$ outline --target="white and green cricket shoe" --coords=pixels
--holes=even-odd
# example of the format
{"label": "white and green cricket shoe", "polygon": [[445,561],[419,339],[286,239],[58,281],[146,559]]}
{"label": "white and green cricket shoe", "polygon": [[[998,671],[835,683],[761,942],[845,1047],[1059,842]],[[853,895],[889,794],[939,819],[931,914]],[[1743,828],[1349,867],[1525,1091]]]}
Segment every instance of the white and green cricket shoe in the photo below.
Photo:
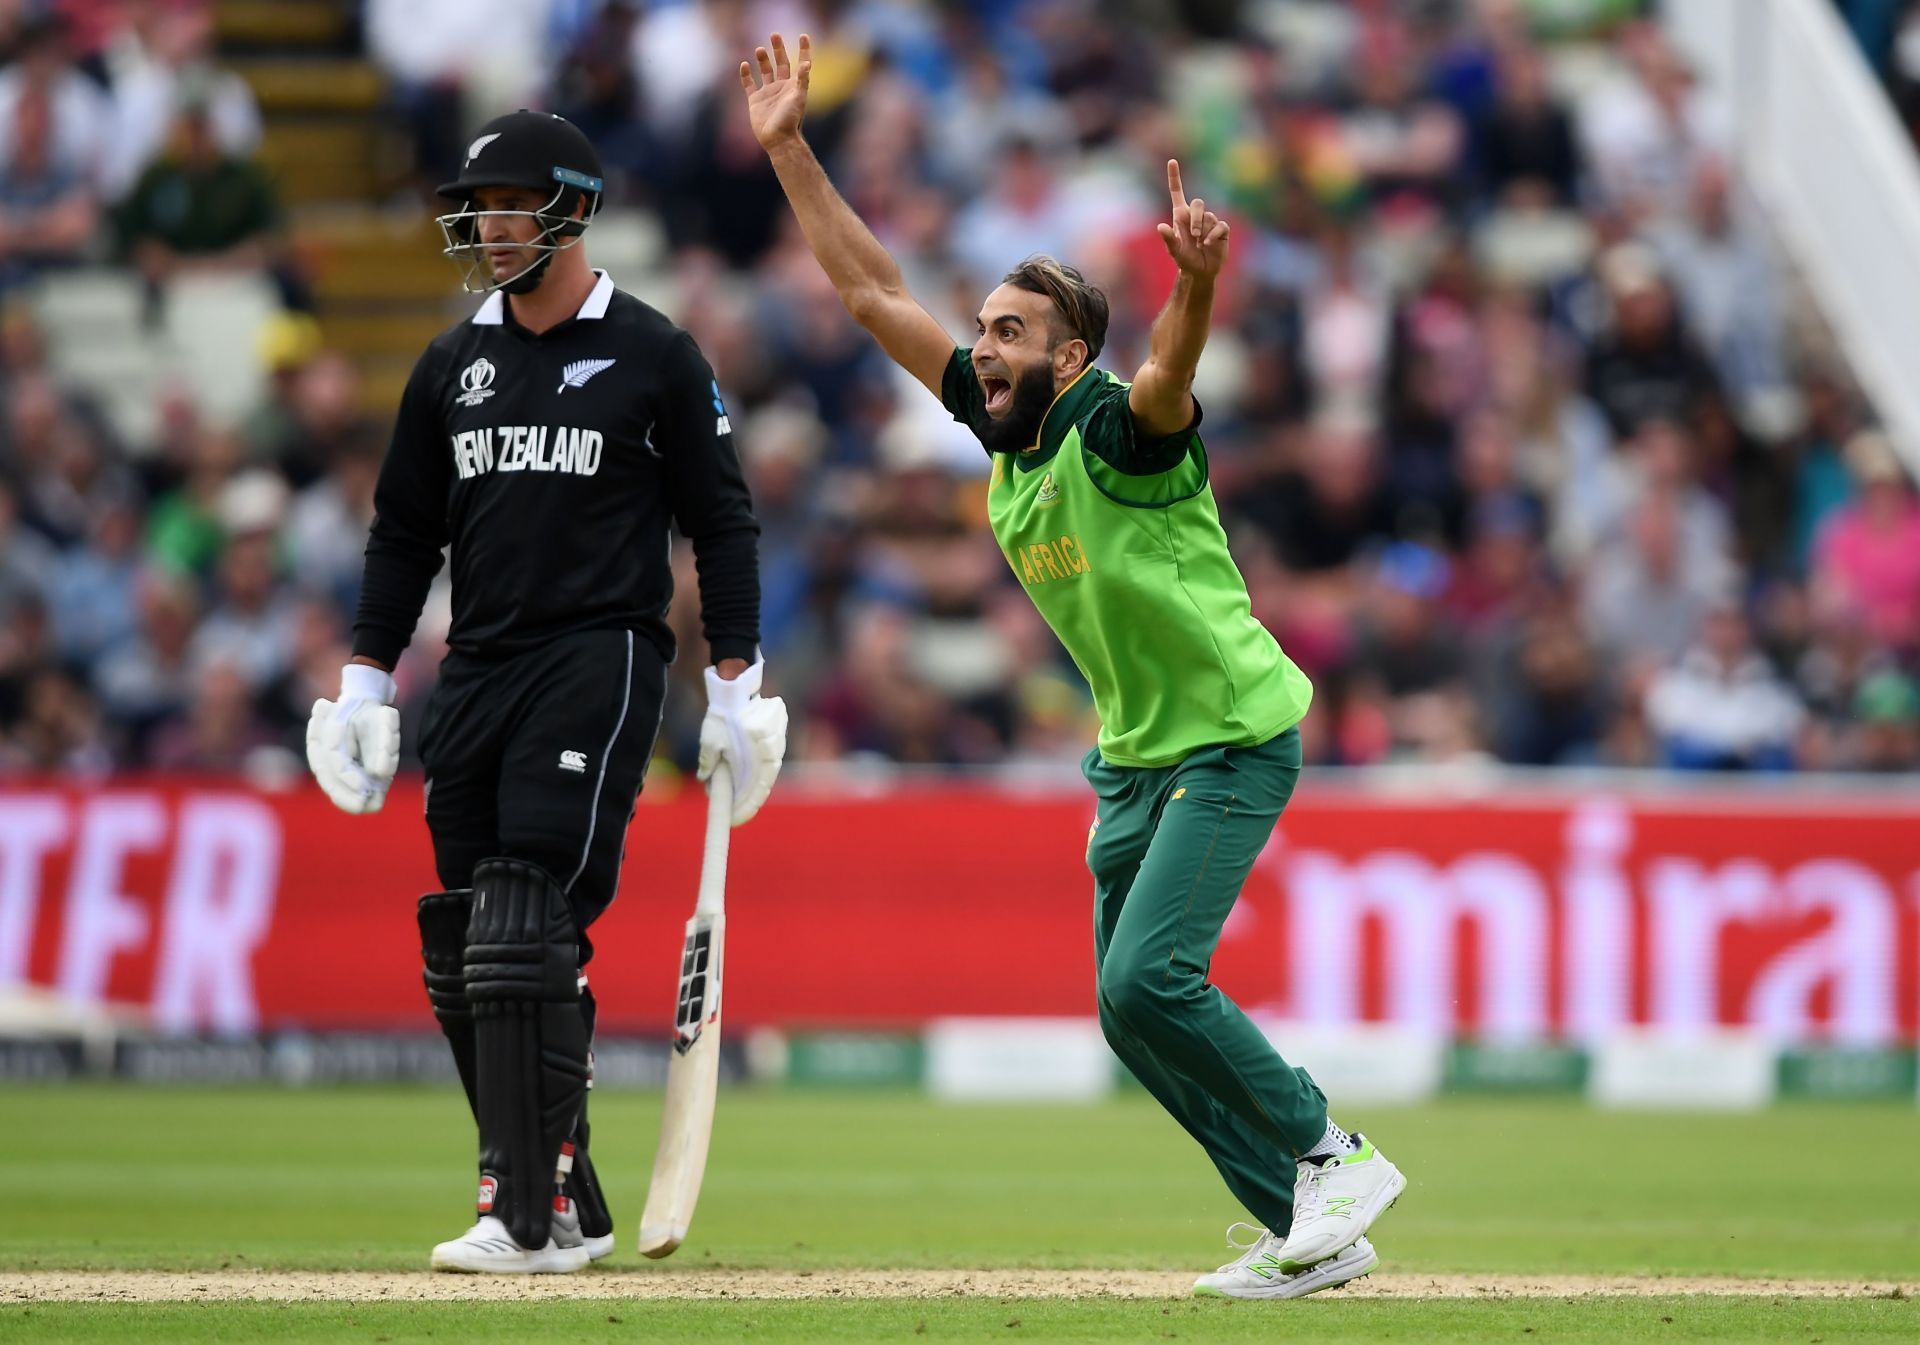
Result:
{"label": "white and green cricket shoe", "polygon": [[[1337,1287],[1367,1274],[1379,1265],[1379,1256],[1364,1236],[1338,1253],[1296,1273],[1283,1270],[1278,1256],[1281,1240],[1269,1231],[1238,1222],[1228,1230],[1228,1245],[1246,1249],[1240,1258],[1196,1280],[1193,1292],[1196,1296],[1244,1299],[1294,1299]],[[1242,1228],[1257,1235],[1251,1245],[1238,1241],[1234,1235]]]}
{"label": "white and green cricket shoe", "polygon": [[1305,1270],[1355,1244],[1367,1233],[1374,1221],[1396,1201],[1407,1185],[1405,1175],[1361,1134],[1351,1136],[1358,1149],[1317,1164],[1302,1162],[1297,1171],[1292,1227],[1277,1254],[1281,1268],[1290,1274]]}

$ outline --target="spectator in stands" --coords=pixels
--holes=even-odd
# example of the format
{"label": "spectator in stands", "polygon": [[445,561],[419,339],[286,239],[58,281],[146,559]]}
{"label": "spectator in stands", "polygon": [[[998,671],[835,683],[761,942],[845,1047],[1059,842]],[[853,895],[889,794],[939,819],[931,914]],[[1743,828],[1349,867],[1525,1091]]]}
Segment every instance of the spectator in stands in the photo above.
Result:
{"label": "spectator in stands", "polygon": [[1481,299],[1476,271],[1461,239],[1450,239],[1420,285],[1393,316],[1385,397],[1386,427],[1386,486],[1402,519],[1417,511],[1455,543],[1461,538],[1465,509],[1458,466],[1460,423],[1485,392],[1485,352],[1477,312]]}
{"label": "spectator in stands", "polygon": [[61,164],[53,155],[51,92],[43,86],[23,87],[12,103],[12,124],[7,137],[7,152],[0,164],[0,296],[31,279],[42,267],[78,262],[93,238],[99,214],[90,188],[76,167]]}
{"label": "spectator in stands", "polygon": [[[1492,491],[1476,494],[1467,521],[1466,539],[1444,603],[1460,630],[1476,640],[1499,641],[1511,634],[1524,615],[1534,606],[1551,575],[1538,542],[1538,510],[1525,495],[1510,491]],[[1470,442],[1497,442],[1492,431],[1481,429]]]}
{"label": "spectator in stands", "polygon": [[1705,159],[1726,159],[1729,139],[1725,109],[1703,90],[1654,21],[1644,20],[1621,26],[1618,45],[1624,68],[1583,103],[1578,115],[1582,139],[1602,204],[1636,223],[1681,215],[1698,166]]}
{"label": "spectator in stands", "polygon": [[292,596],[280,585],[276,534],[285,514],[286,488],[273,473],[256,468],[235,477],[222,496],[220,520],[226,540],[218,565],[217,601],[198,628],[189,650],[189,660],[196,669],[219,665],[235,668],[257,692],[284,674],[291,652],[295,614]]}
{"label": "spectator in stands", "polygon": [[1602,673],[1599,658],[1570,603],[1558,602],[1544,606],[1529,618],[1514,641],[1495,647],[1481,699],[1499,757],[1517,764],[1541,766],[1585,764],[1596,758],[1605,729]]}
{"label": "spectator in stands", "polygon": [[[467,144],[467,127],[493,114],[470,115],[476,109],[527,106],[545,81],[546,39],[550,0],[365,0],[362,11],[368,52],[392,80],[397,109],[412,136],[417,181],[424,193],[457,175]],[[685,52],[666,55],[669,62],[685,60]]]}
{"label": "spectator in stands", "polygon": [[927,129],[936,172],[943,185],[962,197],[971,197],[988,188],[999,169],[999,148],[1024,138],[1045,157],[1067,152],[1074,128],[1061,102],[1037,89],[1016,85],[1007,77],[1006,53],[985,42],[972,48],[964,57],[952,86],[944,92],[940,108]]}
{"label": "spectator in stands", "polygon": [[970,277],[984,278],[1002,274],[1029,255],[1073,256],[1079,236],[1077,204],[1066,190],[1057,166],[1045,159],[1042,145],[1032,137],[1022,136],[1002,145],[985,191],[961,212],[955,223],[954,239],[957,262]]}
{"label": "spectator in stands", "polygon": [[1418,542],[1396,542],[1385,548],[1374,566],[1354,658],[1356,667],[1379,682],[1387,696],[1396,701],[1427,693],[1450,693],[1463,687],[1466,674],[1466,651],[1458,630],[1447,620],[1442,602],[1451,578],[1451,565],[1444,555]]}
{"label": "spectator in stands", "polygon": [[352,611],[357,603],[365,546],[374,513],[374,491],[385,450],[384,440],[370,430],[337,442],[328,461],[328,470],[298,495],[289,512],[284,536],[293,576],[303,591],[330,599],[341,611]]}
{"label": "spectator in stands", "polygon": [[[1878,673],[1899,668],[1895,658],[1874,637],[1865,614],[1818,591],[1809,590],[1805,607],[1806,638],[1797,647],[1787,646],[1791,676],[1797,694],[1824,726],[1839,731],[1850,720],[1861,688]],[[1778,611],[1768,614],[1779,623]]]}
{"label": "spectator in stands", "polygon": [[1724,597],[1705,620],[1700,641],[1673,667],[1656,677],[1647,696],[1647,716],[1669,766],[1686,770],[1783,770],[1793,766],[1795,739],[1805,720],[1804,706],[1751,643],[1749,622],[1737,602]]}
{"label": "spectator in stands", "polygon": [[656,187],[664,184],[659,176],[666,151],[653,127],[642,117],[640,79],[633,60],[634,38],[641,7],[635,0],[607,0],[570,41],[552,77],[551,109],[580,128],[596,146],[604,164],[644,178],[652,176]]}
{"label": "spectator in stands", "polygon": [[154,561],[173,572],[202,577],[210,572],[225,539],[219,515],[223,495],[241,465],[244,449],[236,433],[199,430],[187,440],[182,484],[157,500],[149,516],[147,548]]}
{"label": "spectator in stands", "polygon": [[1374,416],[1386,367],[1391,315],[1387,288],[1371,271],[1361,254],[1359,239],[1346,223],[1329,224],[1319,240],[1323,264],[1305,300],[1303,328],[1304,359],[1313,388],[1315,409],[1344,420]]}
{"label": "spectator in stands", "polygon": [[1474,137],[1487,197],[1502,207],[1525,209],[1567,208],[1573,205],[1582,167],[1571,114],[1550,92],[1545,58],[1537,48],[1522,43],[1503,51],[1499,64],[1499,97],[1482,116]]}
{"label": "spectator in stands", "polygon": [[184,88],[181,103],[170,134],[167,153],[144,173],[118,212],[120,246],[157,294],[176,276],[199,273],[267,272],[281,259],[277,235],[281,223],[277,193],[259,165],[227,154],[219,143],[205,89]]}
{"label": "spectator in stands", "polygon": [[1814,580],[1831,599],[1862,613],[1876,638],[1891,648],[1911,653],[1920,650],[1920,506],[1891,441],[1882,433],[1870,431],[1854,435],[1845,452],[1860,492],[1855,501],[1837,511],[1826,524],[1816,546]]}
{"label": "spectator in stands", "polygon": [[1511,294],[1495,294],[1481,316],[1486,348],[1488,405],[1507,422],[1515,444],[1514,475],[1528,493],[1542,502],[1545,513],[1543,529],[1553,560],[1571,569],[1582,563],[1613,516],[1615,462],[1611,432],[1601,411],[1576,391],[1572,352],[1552,335],[1531,302]]}
{"label": "spectator in stands", "polygon": [[1857,768],[1877,772],[1908,772],[1920,770],[1920,687],[1910,675],[1895,669],[1885,669],[1866,680],[1859,689],[1853,705],[1854,727],[1846,761]]}
{"label": "spectator in stands", "polygon": [[138,629],[136,594],[142,559],[138,514],[131,499],[108,502],[93,513],[91,530],[84,543],[62,552],[55,561],[47,588],[59,655],[70,666],[88,667],[133,637]]}
{"label": "spectator in stands", "polygon": [[21,27],[14,62],[0,69],[0,171],[9,171],[21,147],[15,138],[19,120],[19,105],[31,97],[43,107],[45,120],[43,155],[50,170],[63,179],[71,178],[92,190],[99,186],[110,142],[111,109],[99,86],[73,67],[67,26],[51,9],[33,11]]}
{"label": "spectator in stands", "polygon": [[46,348],[44,334],[32,309],[26,301],[17,298],[0,302],[0,405],[9,396],[17,380],[26,375],[45,372]]}
{"label": "spectator in stands", "polygon": [[[8,453],[0,469],[15,485],[16,493],[45,473],[54,470],[59,458],[63,426],[68,410],[52,377],[41,371],[32,371],[13,381],[4,410],[5,443]],[[14,512],[23,516],[30,511],[31,500],[14,500]]]}
{"label": "spectator in stands", "polygon": [[[980,281],[1036,247],[1075,251],[1113,299],[1109,350],[1134,356],[1167,281],[1137,199],[1136,164],[1179,154],[1232,215],[1237,263],[1200,376],[1213,486],[1260,618],[1317,681],[1316,709],[1302,729],[1309,760],[1362,764],[1402,758],[1660,766],[1668,757],[1672,687],[1717,681],[1751,703],[1752,644],[1791,676],[1808,723],[1791,753],[1804,767],[1914,764],[1906,681],[1920,655],[1914,495],[1854,439],[1872,418],[1835,352],[1813,345],[1770,239],[1741,216],[1720,113],[1650,24],[1619,24],[1639,0],[1391,0],[1270,7],[1268,42],[1216,42],[1205,7],[1161,6],[1131,20],[1084,2],[810,9],[798,0],[366,0],[365,31],[410,115],[428,187],[458,167],[476,106],[515,106],[542,88],[596,134],[659,220],[666,251],[624,284],[652,285],[713,358],[762,512],[766,643],[780,645],[799,751],[903,761],[1064,761],[1086,743],[1085,698],[1044,627],[1008,595],[1004,562],[954,526],[978,512],[985,460],[936,407],[902,391],[794,240],[733,98],[733,62],[766,30],[814,27],[820,152],[950,330],[970,331]],[[358,369],[302,316],[274,323],[260,350],[271,390],[237,435],[181,381],[146,406],[88,325],[114,286],[57,277],[0,305],[0,760],[86,764],[102,734],[122,761],[167,763],[237,767],[266,734],[297,749],[308,706],[338,665],[386,426],[368,426]],[[85,75],[31,0],[25,58],[0,68],[0,271],[24,200],[60,181],[104,204],[97,176],[145,172],[117,219],[150,275],[275,261],[272,198],[244,157],[259,131],[252,96],[212,64],[205,0],[59,0],[87,22]],[[443,578],[398,675],[410,743],[448,618]],[[1750,575],[1755,634],[1732,664],[1695,645],[1739,574]],[[1594,64],[1533,43],[1616,33],[1619,80]],[[177,128],[195,157],[150,162],[182,97],[198,111]],[[690,766],[699,725],[669,715],[660,750]],[[1784,429],[1789,371],[1803,369],[1804,426]],[[697,645],[696,606],[676,603],[675,630]],[[36,680],[65,663],[83,691]],[[1554,89],[1591,89],[1570,119]],[[1723,750],[1685,742],[1689,762]]]}
{"label": "spectator in stands", "polygon": [[1686,422],[1700,400],[1717,392],[1719,383],[1711,367],[1683,327],[1671,291],[1651,250],[1640,244],[1623,244],[1601,257],[1597,267],[1612,309],[1612,323],[1591,349],[1587,363],[1588,390],[1618,436],[1631,436],[1650,419]]}
{"label": "spectator in stands", "polygon": [[233,665],[217,661],[195,674],[190,707],[185,715],[168,720],[155,730],[150,750],[150,764],[155,770],[234,774],[255,768],[257,755],[264,752],[286,753],[270,726],[254,710],[253,688],[244,672]]}
{"label": "spectator in stands", "polygon": [[1322,575],[1345,570],[1357,559],[1368,543],[1391,535],[1393,524],[1389,503],[1379,484],[1379,457],[1375,437],[1363,424],[1327,416],[1303,438],[1296,465],[1289,462],[1271,475],[1263,475],[1234,494],[1228,508],[1258,530],[1287,569]]}
{"label": "spectator in stands", "polygon": [[18,522],[13,492],[0,477],[0,733],[24,712],[29,687],[36,674],[53,663],[53,643],[47,605],[47,591],[57,558],[43,540]]}
{"label": "spectator in stands", "polygon": [[1855,483],[1844,456],[1845,447],[1865,425],[1861,398],[1829,371],[1816,370],[1800,384],[1807,424],[1787,446],[1793,501],[1789,540],[1789,561],[1794,574],[1805,574],[1811,569],[1815,544],[1832,514],[1855,497]]}
{"label": "spectator in stands", "polygon": [[953,711],[913,667],[911,618],[898,607],[876,603],[868,605],[854,620],[841,662],[816,695],[800,743],[807,758],[872,757],[903,763],[961,760],[955,749]]}
{"label": "spectator in stands", "polygon": [[1794,508],[1791,466],[1783,452],[1749,432],[1723,398],[1710,396],[1700,403],[1688,428],[1695,446],[1693,474],[1730,523],[1729,544],[1738,563],[1761,578],[1779,578],[1791,573],[1788,556]]}
{"label": "spectator in stands", "polygon": [[46,444],[46,456],[38,458],[23,450],[19,456],[22,486],[22,516],[58,547],[67,548],[82,542],[91,526],[93,513],[107,502],[131,497],[135,492],[135,477],[101,440],[101,431],[74,409],[61,405]]}
{"label": "spectator in stands", "polygon": [[275,468],[294,486],[303,487],[319,480],[344,448],[373,435],[384,440],[384,428],[370,421],[363,405],[362,380],[357,366],[341,351],[322,351],[304,364],[290,382],[291,396],[282,408],[285,418],[258,444],[259,458]]}
{"label": "spectator in stands", "polygon": [[[256,339],[257,356],[268,377],[262,399],[246,416],[239,427],[251,460],[282,464],[290,456],[287,446],[300,438],[299,415],[296,405],[302,375],[325,347],[319,323],[308,313],[279,313],[262,325]],[[308,484],[289,473],[291,483],[297,486]]]}
{"label": "spectator in stands", "polygon": [[142,574],[137,594],[140,628],[134,639],[124,643],[94,665],[94,690],[123,740],[119,759],[137,765],[145,762],[147,740],[158,724],[187,707],[193,691],[192,667],[187,654],[199,610],[190,581],[157,569]]}
{"label": "spectator in stands", "polygon": [[1734,555],[1732,525],[1726,504],[1701,483],[1700,445],[1684,426],[1665,420],[1650,420],[1619,449],[1621,471],[1617,479],[1629,500],[1655,493],[1668,496],[1676,503],[1681,545],[1691,563],[1704,571],[1716,562],[1728,561]]}
{"label": "spectator in stands", "polygon": [[1696,166],[1687,216],[1663,222],[1650,230],[1650,238],[1676,288],[1688,325],[1738,407],[1783,388],[1786,382],[1783,311],[1776,266],[1750,225],[1736,213],[1732,178],[1724,162],[1709,158]]}
{"label": "spectator in stands", "polygon": [[238,75],[215,65],[213,4],[198,0],[182,4],[148,2],[129,6],[129,20],[102,52],[113,90],[113,140],[104,171],[104,187],[110,201],[124,198],[165,150],[178,107],[188,95],[203,99],[212,136],[225,157],[243,161],[253,157],[263,135],[259,109],[251,87]]}
{"label": "spectator in stands", "polygon": [[1679,657],[1693,640],[1705,616],[1730,581],[1730,562],[1711,548],[1687,545],[1682,498],[1672,490],[1650,490],[1633,505],[1624,526],[1596,551],[1584,585],[1587,630],[1597,645],[1628,664],[1644,659],[1664,664]]}
{"label": "spectator in stands", "polygon": [[1371,201],[1390,228],[1418,228],[1430,224],[1435,214],[1455,204],[1456,174],[1463,156],[1466,139],[1457,113],[1446,104],[1423,95],[1415,45],[1399,19],[1376,19],[1365,26],[1353,57],[1354,104],[1340,117],[1340,144],[1361,177]]}
{"label": "spectator in stands", "polygon": [[25,683],[19,717],[0,734],[0,773],[59,773],[72,777],[100,777],[114,764],[103,740],[99,712],[89,695],[65,671],[45,666],[35,671]]}
{"label": "spectator in stands", "polygon": [[0,633],[13,621],[15,607],[21,603],[40,599],[46,592],[55,566],[56,554],[44,538],[21,525],[16,492],[4,476],[0,476]]}
{"label": "spectator in stands", "polygon": [[342,609],[324,598],[308,598],[297,602],[292,620],[288,666],[282,677],[256,697],[262,717],[286,748],[303,753],[305,730],[313,702],[338,690],[338,669],[351,654]]}

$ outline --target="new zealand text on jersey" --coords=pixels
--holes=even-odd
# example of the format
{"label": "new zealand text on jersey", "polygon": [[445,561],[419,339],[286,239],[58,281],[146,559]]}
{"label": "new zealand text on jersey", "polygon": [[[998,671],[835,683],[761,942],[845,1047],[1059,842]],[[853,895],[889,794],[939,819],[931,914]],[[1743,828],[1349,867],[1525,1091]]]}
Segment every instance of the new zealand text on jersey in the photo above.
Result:
{"label": "new zealand text on jersey", "polygon": [[532,471],[539,472],[562,472],[585,476],[596,475],[601,460],[603,439],[601,431],[571,427],[569,426],[495,426],[455,433],[451,442],[456,467],[462,480],[490,472]]}

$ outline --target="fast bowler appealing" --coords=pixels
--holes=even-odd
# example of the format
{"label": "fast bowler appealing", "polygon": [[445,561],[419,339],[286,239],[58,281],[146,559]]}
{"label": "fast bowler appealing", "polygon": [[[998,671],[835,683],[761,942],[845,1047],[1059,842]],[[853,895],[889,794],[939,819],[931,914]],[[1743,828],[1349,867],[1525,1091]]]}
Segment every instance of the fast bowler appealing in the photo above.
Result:
{"label": "fast bowler appealing", "polygon": [[510,1273],[574,1271],[612,1250],[614,1227],[587,1148],[594,1001],[586,983],[590,925],[614,898],[626,834],[659,727],[673,640],[664,619],[672,589],[669,525],[693,542],[710,656],[699,777],[726,776],[727,823],[746,822],[769,796],[786,748],[785,705],[759,695],[757,526],[713,373],[689,334],[588,266],[581,242],[603,195],[601,167],[588,139],[563,118],[522,110],[490,121],[470,144],[458,180],[439,189],[459,208],[438,220],[469,291],[487,295],[474,317],[435,338],[412,371],[379,479],[353,648],[337,701],[316,701],[306,737],[309,766],[331,799],[349,813],[379,810],[398,764],[400,731],[392,673],[450,547],[452,615],[447,654],[418,734],[440,892],[419,899],[418,915],[428,999],[453,1053],[478,1129],[479,1217],[467,1234],[433,1248],[435,1270]]}
{"label": "fast bowler appealing", "polygon": [[1094,365],[1107,333],[1107,300],[1075,270],[1047,257],[1028,258],[985,299],[973,347],[962,350],[906,290],[897,264],[836,192],[801,134],[812,59],[807,36],[791,59],[779,35],[739,68],[753,131],[769,155],[808,243],[852,317],[980,439],[990,454],[989,524],[1015,575],[1089,681],[1103,728],[1083,767],[1100,800],[1086,858],[1096,886],[1094,942],[1099,1018],[1115,1053],[1207,1152],[1235,1196],[1263,1223],[1235,1261],[1198,1281],[1195,1292],[1249,1298],[1296,1298],[1366,1275],[1379,1261],[1364,1234],[1405,1188],[1404,1175],[1367,1140],[1332,1123],[1324,1096],[1206,976],[1223,924],[1292,791],[1302,764],[1298,731],[1312,688],[1253,614],[1212,499],[1191,382],[1207,336],[1214,285],[1227,251],[1228,225],[1183,192],[1177,163],[1167,163],[1172,219],[1157,226],[1179,277],[1151,332],[1150,354],[1129,385]]}

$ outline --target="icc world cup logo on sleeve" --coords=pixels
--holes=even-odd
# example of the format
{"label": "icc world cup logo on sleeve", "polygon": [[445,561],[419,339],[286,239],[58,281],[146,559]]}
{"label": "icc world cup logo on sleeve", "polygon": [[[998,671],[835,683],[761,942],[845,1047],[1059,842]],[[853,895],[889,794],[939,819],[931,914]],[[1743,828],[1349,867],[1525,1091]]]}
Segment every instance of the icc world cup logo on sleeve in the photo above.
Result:
{"label": "icc world cup logo on sleeve", "polygon": [[464,370],[460,377],[461,395],[455,398],[456,404],[473,408],[493,395],[492,385],[496,376],[496,369],[488,359],[483,357],[475,360]]}

